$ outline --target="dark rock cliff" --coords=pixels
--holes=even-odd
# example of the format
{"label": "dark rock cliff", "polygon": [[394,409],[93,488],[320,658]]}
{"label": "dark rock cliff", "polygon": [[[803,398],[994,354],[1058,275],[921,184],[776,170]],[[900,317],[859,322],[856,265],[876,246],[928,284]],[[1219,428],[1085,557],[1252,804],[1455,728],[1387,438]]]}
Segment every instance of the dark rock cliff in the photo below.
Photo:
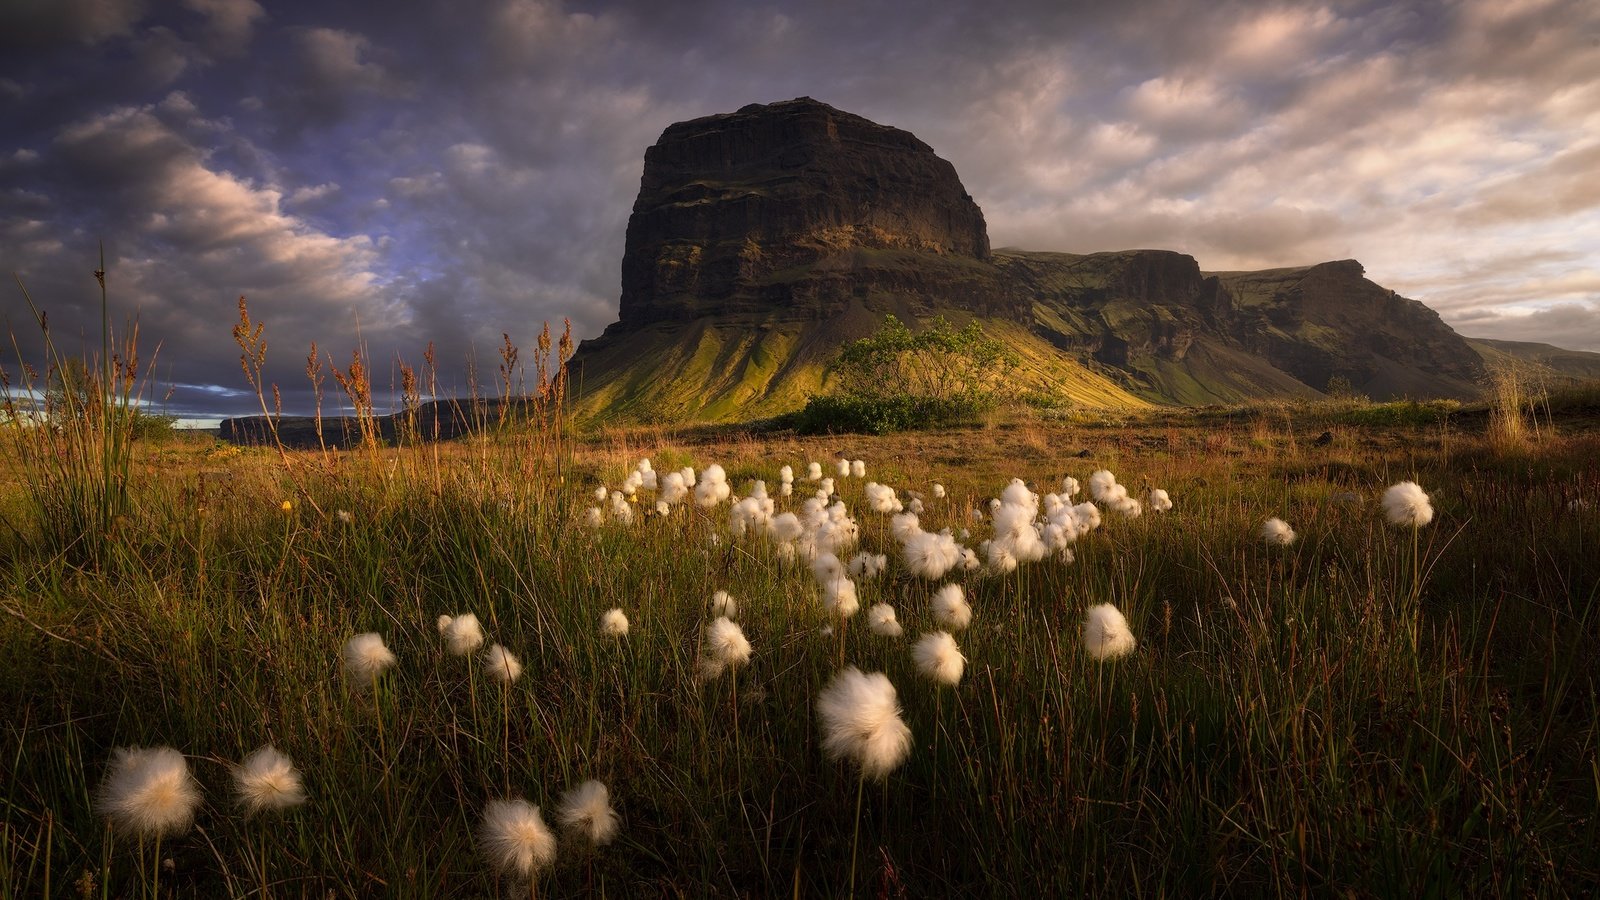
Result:
{"label": "dark rock cliff", "polygon": [[910,133],[875,123],[806,97],[674,124],[646,152],[640,190],[627,228],[618,329],[780,309],[809,319],[836,315],[849,300],[880,294],[920,297],[931,305],[954,304],[988,314],[1005,314],[1010,298],[983,261],[990,255],[983,213],[963,187],[953,167]]}

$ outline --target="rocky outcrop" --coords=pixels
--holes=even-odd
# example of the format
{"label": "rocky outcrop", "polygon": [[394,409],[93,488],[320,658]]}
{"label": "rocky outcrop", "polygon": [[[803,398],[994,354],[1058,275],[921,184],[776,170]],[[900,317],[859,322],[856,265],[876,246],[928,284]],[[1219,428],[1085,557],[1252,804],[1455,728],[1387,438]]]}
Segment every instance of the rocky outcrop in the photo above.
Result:
{"label": "rocky outcrop", "polygon": [[990,313],[1004,313],[1005,292],[985,266],[971,266],[990,256],[983,213],[963,187],[953,167],[910,133],[875,123],[806,97],[674,124],[646,152],[640,189],[627,230],[618,329],[629,330],[651,324],[786,309],[803,318],[833,316],[849,298],[879,294],[923,296],[933,303],[972,304]]}

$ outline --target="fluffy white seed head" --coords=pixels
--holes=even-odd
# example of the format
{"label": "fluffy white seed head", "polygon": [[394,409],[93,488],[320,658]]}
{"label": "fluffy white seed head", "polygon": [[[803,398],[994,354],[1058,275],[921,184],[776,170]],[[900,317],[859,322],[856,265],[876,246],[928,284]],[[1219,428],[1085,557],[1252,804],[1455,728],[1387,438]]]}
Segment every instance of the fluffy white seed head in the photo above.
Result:
{"label": "fluffy white seed head", "polygon": [[725,590],[717,590],[712,596],[710,605],[712,615],[732,618],[737,616],[737,604],[733,597]]}
{"label": "fluffy white seed head", "polygon": [[953,630],[960,630],[969,626],[972,616],[972,610],[966,600],[962,586],[958,584],[947,584],[934,595],[932,602],[933,611],[937,621]]}
{"label": "fluffy white seed head", "polygon": [[232,773],[237,798],[247,814],[280,811],[302,804],[306,800],[301,773],[294,767],[291,759],[268,744],[250,753]]}
{"label": "fluffy white seed head", "polygon": [[1292,543],[1296,538],[1296,533],[1286,522],[1279,518],[1273,517],[1266,520],[1261,527],[1260,534],[1262,540],[1269,544],[1279,546],[1286,546]]}
{"label": "fluffy white seed head", "polygon": [[359,687],[367,685],[397,663],[397,657],[385,646],[382,636],[374,632],[357,634],[348,640],[344,648],[343,655],[344,671],[353,684]]}
{"label": "fluffy white seed head", "polygon": [[479,836],[482,853],[496,869],[530,879],[534,873],[552,863],[556,854],[556,839],[541,816],[539,808],[518,797],[512,800],[495,800],[487,804]]}
{"label": "fluffy white seed head", "polygon": [[451,655],[462,656],[470,655],[483,645],[485,638],[478,618],[471,612],[453,617],[442,633],[447,650]]}
{"label": "fluffy white seed head", "polygon": [[517,657],[500,644],[493,644],[484,656],[484,668],[487,675],[500,683],[508,685],[516,681],[522,674],[523,668]]}
{"label": "fluffy white seed head", "polygon": [[1092,473],[1089,479],[1089,492],[1092,499],[1101,502],[1106,502],[1112,495],[1117,484],[1115,477],[1109,470],[1100,469]]}
{"label": "fluffy white seed head", "polygon": [[444,636],[454,617],[447,614],[442,614],[436,619],[437,628],[441,636]]}
{"label": "fluffy white seed head", "polygon": [[1167,490],[1157,488],[1150,491],[1148,499],[1148,504],[1152,511],[1159,512],[1165,512],[1171,510],[1173,505]]}
{"label": "fluffy white seed head", "polygon": [[1382,498],[1382,503],[1389,521],[1394,524],[1405,527],[1421,527],[1430,523],[1435,515],[1430,498],[1419,485],[1411,481],[1403,481],[1388,488]]}
{"label": "fluffy white seed head", "polygon": [[846,478],[850,476],[851,472],[851,464],[849,460],[843,459],[839,459],[836,463],[835,470],[838,478]]}
{"label": "fluffy white seed head", "polygon": [[946,490],[943,484],[939,483],[934,483],[932,486],[932,494],[935,498],[942,499],[946,497]]}
{"label": "fluffy white seed head", "polygon": [[96,799],[96,810],[108,818],[118,831],[143,838],[175,835],[188,831],[200,801],[199,788],[189,771],[185,757],[174,748],[162,746],[151,748],[120,748],[115,751]]}
{"label": "fluffy white seed head", "polygon": [[860,459],[850,462],[850,476],[857,478],[864,478],[866,475],[866,466],[864,461]]}
{"label": "fluffy white seed head", "polygon": [[596,487],[593,493],[594,499],[598,502],[603,502],[607,500],[609,493],[608,489],[603,485]]}
{"label": "fluffy white seed head", "polygon": [[793,468],[788,465],[784,465],[780,470],[779,475],[780,483],[788,484],[793,482],[794,478]]}
{"label": "fluffy white seed head", "polygon": [[1062,479],[1061,486],[1061,493],[1063,497],[1069,499],[1078,493],[1080,486],[1078,480],[1071,476],[1066,476]]}
{"label": "fluffy white seed head", "polygon": [[885,555],[862,552],[852,558],[847,568],[848,574],[853,578],[868,580],[875,578],[883,572],[887,564],[887,559]]}
{"label": "fluffy white seed head", "polygon": [[857,588],[854,582],[847,578],[841,577],[823,584],[824,603],[831,613],[841,618],[848,618],[854,615],[860,608]]}
{"label": "fluffy white seed head", "polygon": [[683,502],[687,498],[690,488],[682,472],[671,472],[660,479],[658,491],[658,501],[673,505]]}
{"label": "fluffy white seed head", "polygon": [[913,647],[913,656],[918,669],[924,676],[940,684],[954,686],[961,680],[966,661],[952,635],[943,631],[928,633],[920,638]]}
{"label": "fluffy white seed head", "polygon": [[1095,660],[1104,661],[1118,658],[1133,652],[1136,642],[1124,617],[1113,604],[1099,604],[1088,609],[1083,630],[1083,639],[1086,652]]}
{"label": "fluffy white seed head", "polygon": [[821,552],[812,560],[811,567],[815,579],[821,585],[837,580],[845,575],[845,570],[843,565],[835,554],[828,552]]}
{"label": "fluffy white seed head", "polygon": [[918,514],[908,511],[893,516],[891,520],[891,534],[895,540],[903,544],[912,535],[922,531]]}
{"label": "fluffy white seed head", "polygon": [[823,748],[831,759],[850,759],[859,767],[863,778],[882,779],[903,762],[911,750],[911,731],[901,718],[895,689],[883,673],[866,674],[853,667],[848,667],[836,675],[819,695],[817,702],[818,715],[824,732]]}
{"label": "fluffy white seed head", "polygon": [[821,463],[811,461],[808,465],[807,476],[807,480],[813,481],[817,481],[821,480],[823,476]]}
{"label": "fluffy white seed head", "polygon": [[909,535],[902,548],[903,559],[911,573],[924,579],[935,580],[941,578],[962,560],[962,549],[952,536],[941,533],[920,531]]}
{"label": "fluffy white seed head", "polygon": [[601,626],[601,632],[603,636],[619,638],[627,635],[630,627],[630,622],[621,608],[613,608],[605,613],[602,617]]}
{"label": "fluffy white seed head", "polygon": [[752,647],[739,625],[725,617],[720,617],[707,626],[705,634],[707,657],[715,661],[723,667],[738,667],[748,662],[752,653]]}
{"label": "fluffy white seed head", "polygon": [[895,609],[889,603],[878,603],[869,608],[867,615],[870,628],[875,634],[886,637],[898,637],[903,633],[903,629],[898,621]]}
{"label": "fluffy white seed head", "polygon": [[588,780],[563,795],[557,815],[557,819],[563,827],[580,835],[594,846],[603,846],[615,838],[619,829],[619,818],[611,806],[607,786],[596,780]]}

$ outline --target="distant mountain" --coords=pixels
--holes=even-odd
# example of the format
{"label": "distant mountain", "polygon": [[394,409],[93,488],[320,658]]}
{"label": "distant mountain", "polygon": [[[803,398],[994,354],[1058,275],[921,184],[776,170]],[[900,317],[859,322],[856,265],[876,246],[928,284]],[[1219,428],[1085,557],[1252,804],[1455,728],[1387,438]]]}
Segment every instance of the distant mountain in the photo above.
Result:
{"label": "distant mountain", "polygon": [[1204,272],[1192,257],[1159,249],[1078,255],[990,248],[984,218],[951,166],[915,137],[805,97],[674,124],[646,152],[641,186],[627,230],[619,320],[578,349],[572,368],[579,417],[615,421],[727,421],[765,417],[797,408],[824,385],[824,368],[842,343],[873,333],[889,313],[913,325],[939,314],[958,325],[976,319],[1025,361],[1018,387],[1085,404],[1206,404],[1272,396],[1317,396],[1336,378],[1373,397],[1472,397],[1485,374],[1483,356],[1428,308],[1371,282],[1354,260],[1256,272]]}
{"label": "distant mountain", "polygon": [[1487,364],[1492,365],[1507,359],[1534,365],[1540,370],[1559,376],[1581,379],[1600,379],[1600,353],[1567,350],[1543,343],[1494,340],[1483,338],[1467,338],[1468,343],[1476,350]]}

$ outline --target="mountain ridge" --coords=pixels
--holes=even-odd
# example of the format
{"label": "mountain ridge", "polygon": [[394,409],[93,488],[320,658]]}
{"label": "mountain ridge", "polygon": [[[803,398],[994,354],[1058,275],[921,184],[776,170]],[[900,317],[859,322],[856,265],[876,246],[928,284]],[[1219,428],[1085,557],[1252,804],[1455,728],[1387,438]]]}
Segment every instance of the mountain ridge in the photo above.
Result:
{"label": "mountain ridge", "polygon": [[622,262],[623,290],[618,319],[598,337],[582,342],[572,364],[582,386],[576,400],[580,418],[605,421],[684,420],[726,421],[768,417],[803,406],[806,395],[825,389],[824,368],[840,344],[867,335],[890,313],[914,328],[937,314],[960,324],[975,318],[1034,364],[1018,387],[1084,403],[1205,405],[1271,396],[1314,397],[1346,385],[1378,399],[1406,396],[1474,397],[1486,373],[1483,355],[1423,304],[1374,284],[1355,259],[1252,271],[1203,271],[1195,257],[1172,250],[1142,249],[1082,254],[989,247],[985,219],[952,166],[912,134],[804,97],[675,123],[647,150]]}

